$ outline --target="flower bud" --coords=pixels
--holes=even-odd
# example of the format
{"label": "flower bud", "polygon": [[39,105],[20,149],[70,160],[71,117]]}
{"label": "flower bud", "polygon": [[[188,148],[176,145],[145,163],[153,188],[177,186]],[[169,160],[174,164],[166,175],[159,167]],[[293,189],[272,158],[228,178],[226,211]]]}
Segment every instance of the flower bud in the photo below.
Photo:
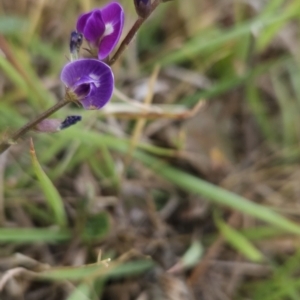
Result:
{"label": "flower bud", "polygon": [[81,121],[82,117],[80,116],[69,116],[63,121],[59,119],[47,119],[43,120],[39,123],[36,125],[35,129],[37,132],[50,133],[54,133],[66,128],[67,128],[75,124],[79,121]]}
{"label": "flower bud", "polygon": [[137,14],[142,18],[146,18],[149,14],[151,10],[151,0],[134,0],[134,2]]}
{"label": "flower bud", "polygon": [[78,31],[72,31],[70,37],[70,42],[69,46],[70,48],[71,60],[73,60],[78,59],[80,48],[82,44],[83,40],[83,36],[82,34],[77,32]]}
{"label": "flower bud", "polygon": [[67,116],[65,120],[62,123],[61,121],[60,130],[65,129],[73,125],[82,120],[82,117],[80,116]]}
{"label": "flower bud", "polygon": [[58,132],[60,130],[61,120],[57,119],[46,119],[42,121],[35,126],[35,130],[39,132],[50,133]]}

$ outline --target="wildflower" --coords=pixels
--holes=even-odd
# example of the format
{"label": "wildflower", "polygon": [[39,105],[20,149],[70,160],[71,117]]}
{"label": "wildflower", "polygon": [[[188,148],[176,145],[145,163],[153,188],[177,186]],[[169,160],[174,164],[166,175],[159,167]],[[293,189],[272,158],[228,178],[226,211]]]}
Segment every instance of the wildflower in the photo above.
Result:
{"label": "wildflower", "polygon": [[142,18],[144,18],[148,16],[151,10],[151,1],[149,0],[134,0],[134,2],[137,14]]}
{"label": "wildflower", "polygon": [[71,99],[78,101],[82,104],[84,108],[89,110],[102,108],[110,99],[112,95],[114,86],[114,77],[110,67],[104,63],[95,59],[80,59],[69,63],[63,68],[61,75],[61,79],[67,88],[67,92]]}
{"label": "wildflower", "polygon": [[77,31],[83,35],[90,45],[97,48],[98,52],[98,58],[101,60],[105,59],[111,52],[119,41],[122,31],[124,23],[124,12],[122,7],[118,2],[113,2],[100,9],[95,9],[88,13],[83,14],[78,18],[77,25]]}
{"label": "wildflower", "polygon": [[50,133],[54,133],[67,128],[75,124],[80,121],[81,121],[82,117],[80,116],[67,116],[65,120],[55,119],[45,119],[38,123],[34,129],[39,132]]}

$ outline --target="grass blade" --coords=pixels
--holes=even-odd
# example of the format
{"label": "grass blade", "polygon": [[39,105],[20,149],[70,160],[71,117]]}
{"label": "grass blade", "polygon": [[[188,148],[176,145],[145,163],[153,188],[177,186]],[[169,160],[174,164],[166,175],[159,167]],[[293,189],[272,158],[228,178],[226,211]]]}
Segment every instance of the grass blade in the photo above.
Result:
{"label": "grass blade", "polygon": [[115,278],[122,277],[128,275],[138,274],[150,269],[153,265],[153,262],[150,260],[139,260],[141,261],[127,262],[129,263],[119,264],[111,263],[110,266],[100,263],[78,267],[74,267],[54,268],[44,271],[37,276],[41,279],[54,280],[86,280],[87,278],[91,279],[101,277],[111,277]]}
{"label": "grass blade", "polygon": [[223,236],[231,246],[237,250],[241,253],[248,259],[254,262],[259,262],[263,261],[264,257],[262,253],[255,247],[252,244],[248,239],[239,232],[230,226],[225,223],[220,217],[216,216],[215,218],[215,222],[216,224]]}
{"label": "grass blade", "polygon": [[198,194],[205,197],[212,202],[227,206],[246,214],[250,215],[292,233],[300,234],[300,226],[292,222],[268,207],[254,203],[243,197],[214,185],[182,171],[172,167],[161,161],[152,157],[139,152],[135,154],[142,162],[161,176],[184,190]]}
{"label": "grass blade", "polygon": [[30,151],[32,159],[32,162],[35,173],[43,191],[47,201],[48,205],[51,209],[54,215],[55,222],[62,227],[65,227],[67,223],[67,219],[64,208],[63,201],[57,190],[40,165],[35,152],[34,145],[31,139],[31,144]]}
{"label": "grass blade", "polygon": [[19,244],[39,242],[44,242],[53,243],[65,241],[70,239],[71,235],[69,231],[56,230],[45,228],[38,229],[32,228],[0,228],[0,242],[7,243],[14,243]]}

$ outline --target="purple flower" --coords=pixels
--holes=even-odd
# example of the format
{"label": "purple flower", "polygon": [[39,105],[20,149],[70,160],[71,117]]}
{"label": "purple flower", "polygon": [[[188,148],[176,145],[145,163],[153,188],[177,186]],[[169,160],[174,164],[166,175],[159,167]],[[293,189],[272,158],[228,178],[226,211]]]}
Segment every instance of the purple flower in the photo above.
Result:
{"label": "purple flower", "polygon": [[71,93],[74,93],[85,109],[91,110],[94,109],[100,109],[108,102],[112,95],[114,86],[114,78],[110,67],[104,63],[95,59],[80,59],[69,63],[63,68],[61,75],[61,79]]}
{"label": "purple flower", "polygon": [[122,6],[116,2],[112,2],[106,6],[101,9],[95,9],[88,13],[82,15],[78,18],[77,25],[77,31],[83,34],[86,40],[93,46],[98,48],[98,58],[101,60],[107,57],[114,48],[118,42],[120,38],[122,31],[124,23],[124,12]]}

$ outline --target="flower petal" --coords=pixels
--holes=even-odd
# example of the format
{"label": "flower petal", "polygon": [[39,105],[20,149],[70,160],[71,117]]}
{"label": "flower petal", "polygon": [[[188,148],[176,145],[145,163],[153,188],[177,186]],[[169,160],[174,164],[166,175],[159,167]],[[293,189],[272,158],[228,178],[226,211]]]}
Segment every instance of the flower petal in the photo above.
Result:
{"label": "flower petal", "polygon": [[77,21],[76,30],[81,33],[83,33],[84,29],[86,25],[86,23],[88,19],[91,15],[94,12],[92,11],[84,14],[82,14],[80,15]]}
{"label": "flower petal", "polygon": [[102,15],[100,10],[94,10],[87,20],[83,31],[84,36],[88,42],[89,42],[95,45],[98,45],[100,39],[103,35],[105,31],[105,26],[104,22],[102,18]]}
{"label": "flower petal", "polygon": [[61,79],[67,87],[76,93],[85,109],[99,109],[107,103],[111,97],[113,92],[114,83],[114,79],[113,74],[110,67],[104,63],[95,59],[81,59],[68,63],[63,69],[61,75]]}
{"label": "flower petal", "polygon": [[114,85],[113,82],[114,80],[112,72],[106,75],[112,75],[112,77],[108,76],[104,77],[106,78],[101,79],[101,85],[105,86],[105,88],[97,88],[94,86],[91,90],[90,94],[81,101],[82,104],[85,109],[92,110],[99,109],[103,107],[110,99],[112,97]]}
{"label": "flower petal", "polygon": [[122,7],[118,2],[113,2],[104,7],[101,11],[103,20],[105,24],[105,31],[99,46],[98,54],[98,58],[102,60],[107,57],[114,48],[118,42],[120,38],[122,31],[124,23],[124,12]]}

